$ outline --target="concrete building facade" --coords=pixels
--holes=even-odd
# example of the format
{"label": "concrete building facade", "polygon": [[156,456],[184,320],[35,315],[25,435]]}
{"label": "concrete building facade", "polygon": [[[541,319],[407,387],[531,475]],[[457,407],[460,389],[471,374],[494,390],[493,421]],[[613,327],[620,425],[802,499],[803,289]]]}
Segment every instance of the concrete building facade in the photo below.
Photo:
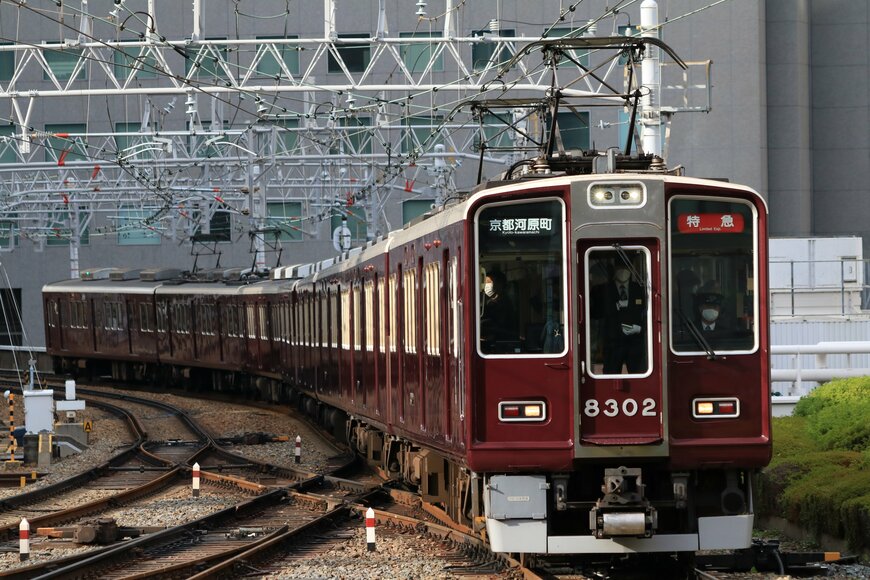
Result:
{"label": "concrete building facade", "polygon": [[[768,196],[774,236],[856,235],[870,241],[870,186],[870,101],[866,98],[870,77],[870,0],[736,0],[702,3],[686,0],[659,0],[660,38],[686,61],[712,61],[710,112],[677,112],[669,118],[666,152],[669,166],[684,165],[688,175],[728,179],[751,186]],[[27,123],[33,131],[85,133],[86,149],[67,151],[68,161],[57,158],[69,144],[37,138],[29,157],[7,152],[21,132],[14,113],[26,90],[61,92],[51,78],[34,66],[25,67],[20,49],[13,59],[0,55],[0,149],[0,223],[0,258],[6,307],[14,296],[22,316],[25,339],[14,321],[7,323],[19,344],[44,345],[40,292],[43,284],[70,276],[70,207],[63,191],[45,190],[57,203],[45,210],[62,215],[52,236],[50,227],[30,234],[2,224],[17,211],[16,190],[27,187],[28,176],[43,170],[63,184],[57,168],[62,160],[80,176],[116,165],[124,144],[112,133],[184,133],[190,126],[184,97],[146,91],[167,85],[167,78],[144,74],[126,96],[94,95],[104,81],[100,62],[90,61],[85,72],[65,80],[63,89],[88,89],[88,96],[47,96],[34,99]],[[136,41],[152,17],[161,38],[183,42],[198,33],[205,39],[323,38],[325,27],[324,2],[202,0],[203,16],[196,22],[189,2],[153,1],[154,14],[147,17],[149,0],[125,0],[120,16],[112,20],[113,0],[68,1],[60,8],[46,0],[31,0],[24,8],[0,4],[0,43],[36,44],[69,40],[86,20],[90,39]],[[595,36],[623,34],[640,23],[640,1],[588,0],[584,2],[497,0],[405,2],[391,0],[363,2],[336,0],[334,26],[337,36],[360,38],[361,45],[341,53],[347,60],[373,58],[373,52],[365,53],[365,40],[377,34],[382,15],[386,15],[386,36],[400,38],[443,33],[448,11],[458,38],[486,35],[539,38],[544,30],[587,28],[595,20]],[[378,231],[354,229],[355,244],[394,228],[428,208],[439,194],[468,191],[477,179],[476,151],[462,149],[475,141],[456,128],[437,137],[453,154],[449,188],[439,184],[431,141],[415,164],[403,148],[414,128],[400,123],[384,127],[373,144],[347,143],[372,155],[346,170],[376,180],[397,153],[406,167],[390,176],[390,189],[375,206],[358,199],[356,208],[378,213]],[[342,214],[353,221],[360,209],[329,207],[341,190],[325,182],[341,178],[343,148],[314,143],[313,133],[298,134],[295,149],[282,150],[288,164],[299,154],[328,157],[319,187],[328,194],[281,190],[278,169],[264,162],[259,170],[271,180],[263,199],[266,204],[283,204],[276,214],[292,222],[278,243],[284,266],[334,255],[332,235]],[[94,213],[78,253],[79,268],[165,266],[191,269],[194,259],[190,234],[201,228],[177,216],[197,210],[202,193],[182,209],[174,197],[172,231],[165,220],[153,236],[141,222],[125,231],[123,206]],[[221,155],[240,155],[239,148],[255,148],[249,141],[237,141],[214,158],[191,155],[191,163],[169,176],[156,165],[142,180],[142,195],[154,195],[153,184],[172,182],[179,188],[209,186],[211,176],[242,191],[250,175],[221,176]],[[224,236],[210,248],[219,253],[221,266],[252,266],[249,211],[212,202],[206,220]],[[195,93],[206,130],[218,120],[226,130],[257,125],[249,93],[246,100],[233,93],[218,107],[215,100]],[[598,151],[620,143],[626,111],[591,111],[577,143]],[[281,58],[325,85],[341,84],[347,76],[325,55],[317,61],[315,44]],[[447,90],[415,96],[421,110],[442,117],[459,98]],[[283,96],[301,112],[317,110],[317,98],[346,110],[347,96],[294,93]],[[445,56],[441,65],[425,72],[434,84],[449,87],[463,79],[462,69]],[[253,68],[257,42],[225,58],[240,77]],[[181,45],[164,51],[172,71],[190,71],[191,54]],[[483,45],[457,41],[457,54],[473,71]],[[393,82],[400,71],[384,58],[367,83]],[[408,53],[424,59],[432,55],[419,48],[397,48],[408,66]],[[486,162],[483,175],[492,177],[505,168],[504,162]],[[198,79],[223,74],[203,59]],[[214,253],[196,257],[198,267],[213,267],[219,257]],[[663,105],[679,107],[678,91],[663,96]],[[365,113],[366,123],[376,123],[377,111]],[[258,134],[258,143],[274,138],[274,132]],[[317,120],[318,136],[326,130],[326,121]],[[270,253],[265,261],[274,266],[278,253]],[[304,139],[313,139],[302,152],[297,146]],[[621,9],[597,21],[616,5]],[[71,65],[58,61],[54,71]]]}

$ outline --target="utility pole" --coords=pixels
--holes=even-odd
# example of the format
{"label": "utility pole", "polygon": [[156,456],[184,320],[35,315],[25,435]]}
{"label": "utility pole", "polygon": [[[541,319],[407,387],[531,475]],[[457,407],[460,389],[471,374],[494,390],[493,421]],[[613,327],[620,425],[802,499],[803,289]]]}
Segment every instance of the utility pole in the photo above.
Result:
{"label": "utility pole", "polygon": [[[642,146],[644,153],[662,156],[661,129],[661,101],[660,97],[661,81],[661,74],[659,48],[652,44],[646,44],[641,66],[641,80],[645,89],[641,98]],[[656,0],[644,0],[641,6],[641,26],[642,36],[646,38],[658,38],[658,6]]]}

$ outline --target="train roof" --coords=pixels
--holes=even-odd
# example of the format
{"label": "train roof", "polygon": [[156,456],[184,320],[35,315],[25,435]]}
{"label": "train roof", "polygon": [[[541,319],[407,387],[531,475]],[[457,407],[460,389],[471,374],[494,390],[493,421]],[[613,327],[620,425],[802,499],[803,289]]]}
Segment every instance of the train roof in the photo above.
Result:
{"label": "train roof", "polygon": [[190,282],[163,284],[159,286],[155,289],[155,294],[160,295],[176,295],[183,294],[187,295],[194,294],[223,295],[233,295],[241,293],[242,285],[230,285],[214,282],[200,282]]}
{"label": "train roof", "polygon": [[43,293],[64,293],[115,294],[121,292],[128,294],[152,294],[157,287],[161,286],[162,282],[134,280],[118,281],[104,280],[84,280],[72,279],[46,284],[43,288]]}

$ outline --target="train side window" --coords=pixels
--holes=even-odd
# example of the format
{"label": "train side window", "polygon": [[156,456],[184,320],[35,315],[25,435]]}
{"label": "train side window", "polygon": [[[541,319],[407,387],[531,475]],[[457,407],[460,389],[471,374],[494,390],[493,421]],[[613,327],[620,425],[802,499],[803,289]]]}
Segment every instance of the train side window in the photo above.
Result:
{"label": "train side window", "polygon": [[387,349],[387,321],[386,310],[384,307],[386,296],[385,290],[386,288],[386,281],[382,276],[378,281],[378,291],[377,298],[379,314],[378,318],[379,330],[379,353],[386,353]]}
{"label": "train side window", "polygon": [[167,328],[167,303],[160,301],[162,302],[158,302],[156,310],[157,315],[156,320],[156,327],[158,332],[162,333],[166,332]]}
{"label": "train side window", "polygon": [[390,352],[395,353],[397,348],[397,307],[398,299],[397,290],[398,282],[396,274],[391,274],[389,282],[389,348]]}
{"label": "train side window", "polygon": [[152,328],[150,327],[149,310],[147,303],[139,303],[139,310],[140,332],[151,332]]}
{"label": "train side window", "polygon": [[405,353],[414,355],[417,351],[416,346],[417,326],[416,275],[416,271],[412,269],[404,271],[404,282],[403,286],[404,294],[404,333]]}
{"label": "train side window", "polygon": [[341,298],[341,326],[342,348],[348,351],[351,347],[350,316],[350,302],[351,298],[349,289],[342,291]]}
{"label": "train side window", "polygon": [[365,284],[364,296],[365,298],[365,350],[370,352],[374,351],[374,330],[375,326],[374,315],[374,282],[370,281]]}
{"label": "train side window", "polygon": [[435,262],[426,266],[425,273],[425,302],[426,334],[426,352],[430,355],[436,355],[440,354],[440,323],[441,319],[439,293],[440,291],[440,262]]}

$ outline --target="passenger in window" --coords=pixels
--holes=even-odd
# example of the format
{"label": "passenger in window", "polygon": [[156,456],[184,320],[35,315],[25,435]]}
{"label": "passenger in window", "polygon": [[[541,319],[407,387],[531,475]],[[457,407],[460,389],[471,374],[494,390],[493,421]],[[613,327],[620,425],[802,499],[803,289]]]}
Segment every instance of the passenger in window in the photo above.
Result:
{"label": "passenger in window", "polygon": [[484,294],[481,304],[481,342],[482,350],[489,353],[508,352],[513,352],[515,345],[510,343],[517,341],[518,337],[516,326],[514,309],[506,293],[507,288],[506,277],[500,270],[493,270],[485,274],[483,289]]}
{"label": "passenger in window", "polygon": [[626,371],[630,374],[645,372],[647,368],[646,337],[646,323],[647,297],[642,285],[631,279],[630,271],[623,267],[617,267],[614,271],[612,281],[593,287],[590,308],[593,317],[601,320],[600,330],[603,347],[603,374],[621,374]]}

